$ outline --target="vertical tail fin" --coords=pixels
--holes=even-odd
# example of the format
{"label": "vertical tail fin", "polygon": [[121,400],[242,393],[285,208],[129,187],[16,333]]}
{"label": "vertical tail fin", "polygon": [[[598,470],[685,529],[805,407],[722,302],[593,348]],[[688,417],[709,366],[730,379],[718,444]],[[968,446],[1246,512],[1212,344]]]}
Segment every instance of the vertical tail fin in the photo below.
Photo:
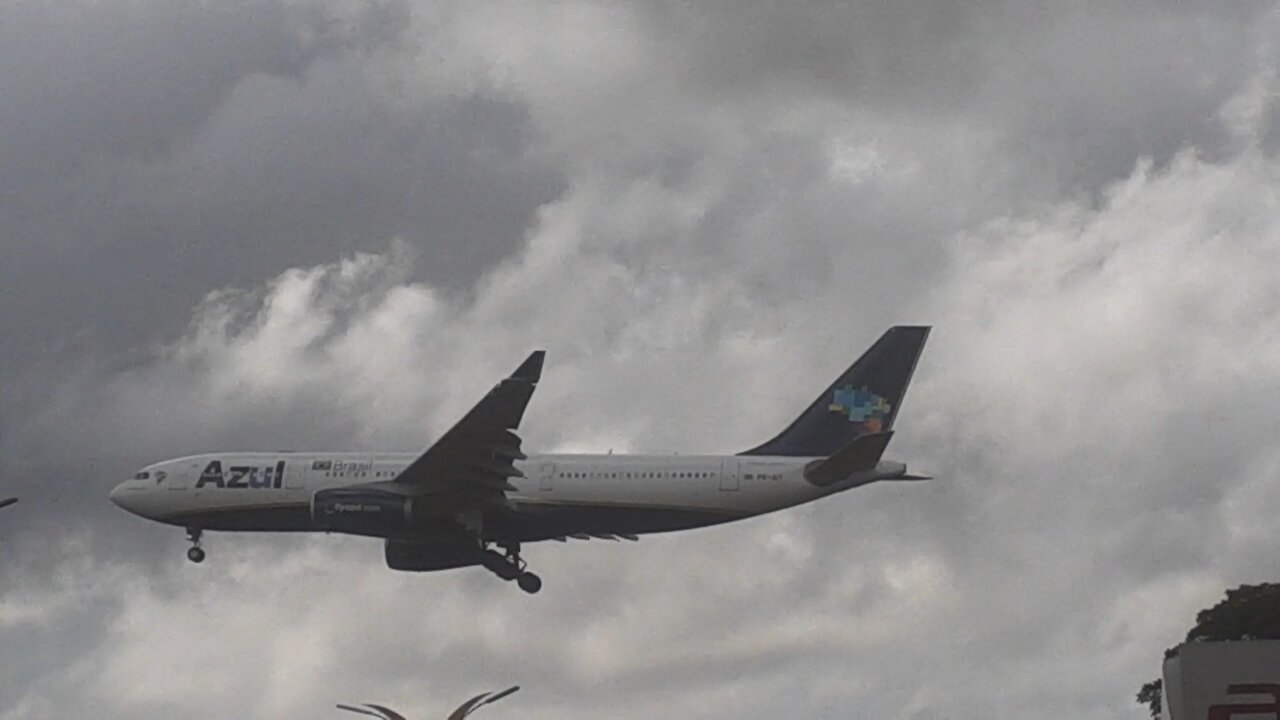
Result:
{"label": "vertical tail fin", "polygon": [[930,330],[928,326],[894,326],[886,332],[794,421],[776,437],[761,445],[746,451],[741,455],[800,456],[829,456],[861,435],[890,431]]}

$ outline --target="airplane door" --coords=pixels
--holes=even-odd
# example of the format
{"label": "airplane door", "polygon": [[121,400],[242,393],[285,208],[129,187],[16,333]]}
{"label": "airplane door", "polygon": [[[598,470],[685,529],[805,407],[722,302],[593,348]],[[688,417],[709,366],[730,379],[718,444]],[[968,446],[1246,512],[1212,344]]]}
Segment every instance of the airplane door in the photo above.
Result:
{"label": "airplane door", "polygon": [[277,463],[278,472],[282,473],[284,480],[283,484],[286,489],[298,490],[306,488],[306,468],[301,462],[282,460]]}
{"label": "airplane door", "polygon": [[542,491],[550,491],[553,487],[553,481],[555,469],[553,464],[549,463],[545,463],[540,466],[539,473],[540,478],[539,483],[539,489]]}
{"label": "airplane door", "polygon": [[738,470],[739,462],[735,460],[723,460],[721,464],[720,481],[720,491],[735,491],[739,490],[739,483]]}
{"label": "airplane door", "polygon": [[174,472],[170,473],[164,480],[164,484],[172,491],[184,491],[193,484],[194,478],[198,478],[202,471],[203,467],[199,462],[190,463]]}

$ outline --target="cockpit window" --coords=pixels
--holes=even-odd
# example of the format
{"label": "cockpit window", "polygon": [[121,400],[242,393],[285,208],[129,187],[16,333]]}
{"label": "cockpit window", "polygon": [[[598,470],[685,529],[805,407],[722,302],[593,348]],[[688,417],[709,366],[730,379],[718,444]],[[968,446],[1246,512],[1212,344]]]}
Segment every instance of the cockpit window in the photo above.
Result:
{"label": "cockpit window", "polygon": [[145,480],[150,478],[150,473],[147,471],[139,471],[134,477],[135,480]]}

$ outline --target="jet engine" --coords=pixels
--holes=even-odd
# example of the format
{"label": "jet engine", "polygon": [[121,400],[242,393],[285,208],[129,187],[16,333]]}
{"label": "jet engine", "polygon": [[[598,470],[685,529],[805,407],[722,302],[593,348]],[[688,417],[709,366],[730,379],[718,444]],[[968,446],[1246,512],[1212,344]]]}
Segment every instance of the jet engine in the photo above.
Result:
{"label": "jet engine", "polygon": [[385,544],[385,556],[387,565],[392,569],[406,571],[431,571],[462,567],[481,564],[482,552],[478,546],[462,543],[427,543],[392,540],[387,540]]}
{"label": "jet engine", "polygon": [[335,488],[315,492],[312,501],[312,518],[317,528],[329,531],[380,537],[385,537],[410,530],[414,524],[413,499],[393,492],[363,488]]}

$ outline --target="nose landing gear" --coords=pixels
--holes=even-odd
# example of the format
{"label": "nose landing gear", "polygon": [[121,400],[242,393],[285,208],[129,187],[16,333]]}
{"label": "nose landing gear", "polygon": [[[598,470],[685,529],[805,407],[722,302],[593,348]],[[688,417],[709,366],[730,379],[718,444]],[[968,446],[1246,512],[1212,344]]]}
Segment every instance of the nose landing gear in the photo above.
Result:
{"label": "nose landing gear", "polygon": [[205,552],[200,546],[200,542],[202,534],[202,529],[193,527],[187,529],[188,539],[194,544],[187,552],[187,558],[194,563],[201,563],[205,558]]}
{"label": "nose landing gear", "polygon": [[528,564],[520,557],[520,545],[515,543],[502,546],[506,555],[487,549],[482,552],[481,561],[484,567],[492,572],[500,578],[507,581],[515,580],[520,589],[527,593],[532,594],[539,592],[542,586],[542,582],[538,575],[526,570]]}

